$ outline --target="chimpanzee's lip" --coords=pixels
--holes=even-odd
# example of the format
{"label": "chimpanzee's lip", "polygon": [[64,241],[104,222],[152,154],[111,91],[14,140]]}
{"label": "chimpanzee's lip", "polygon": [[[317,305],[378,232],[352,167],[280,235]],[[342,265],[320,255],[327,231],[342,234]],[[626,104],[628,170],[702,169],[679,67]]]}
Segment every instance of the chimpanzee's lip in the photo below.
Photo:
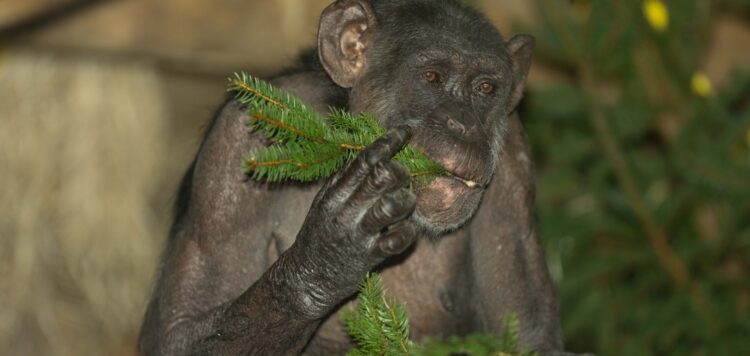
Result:
{"label": "chimpanzee's lip", "polygon": [[484,185],[479,182],[476,181],[471,179],[462,177],[454,173],[455,172],[446,171],[447,175],[447,177],[460,181],[462,183],[467,187],[471,189],[479,189],[484,188]]}
{"label": "chimpanzee's lip", "polygon": [[468,188],[473,189],[484,189],[489,183],[489,179],[484,178],[483,175],[457,163],[454,159],[438,154],[434,154],[434,150],[427,150],[423,149],[419,142],[412,141],[411,144],[432,160],[442,166],[444,170],[444,177],[452,179],[460,182]]}

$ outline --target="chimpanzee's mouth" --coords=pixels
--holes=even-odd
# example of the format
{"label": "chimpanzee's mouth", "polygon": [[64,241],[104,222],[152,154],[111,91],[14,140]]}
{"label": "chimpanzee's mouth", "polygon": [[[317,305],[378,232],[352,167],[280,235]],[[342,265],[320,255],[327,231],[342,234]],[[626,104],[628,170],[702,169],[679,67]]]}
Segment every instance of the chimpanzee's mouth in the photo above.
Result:
{"label": "chimpanzee's mouth", "polygon": [[414,214],[415,220],[427,231],[429,236],[436,237],[441,235],[450,230],[457,228],[466,222],[474,213],[485,190],[485,186],[474,180],[448,175],[441,175],[427,185],[418,187],[415,192],[417,196],[417,204]]}
{"label": "chimpanzee's mouth", "polygon": [[[483,164],[481,158],[483,156],[479,150],[471,147],[466,147],[454,145],[429,145],[423,143],[433,138],[418,135],[412,138],[411,144],[421,151],[429,158],[443,167],[445,173],[441,177],[456,183],[455,188],[460,185],[472,190],[477,189],[483,189],[487,187],[489,183],[490,177]],[[458,152],[462,152],[461,158],[456,157]]]}

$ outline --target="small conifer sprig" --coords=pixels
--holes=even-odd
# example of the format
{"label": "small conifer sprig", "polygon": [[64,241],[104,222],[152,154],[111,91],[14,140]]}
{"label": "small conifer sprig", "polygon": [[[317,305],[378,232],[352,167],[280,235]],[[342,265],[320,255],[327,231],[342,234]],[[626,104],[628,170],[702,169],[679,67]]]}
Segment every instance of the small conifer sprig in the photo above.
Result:
{"label": "small conifer sprig", "polygon": [[[253,179],[274,182],[290,179],[301,181],[312,181],[330,176],[340,169],[348,161],[386,132],[375,118],[368,114],[353,115],[342,110],[333,109],[326,118],[305,105],[301,100],[286,92],[273,87],[268,83],[244,73],[235,73],[234,77],[229,79],[228,91],[235,93],[236,99],[247,106],[250,119],[248,124],[268,138],[277,143],[266,148],[249,153],[243,163],[243,168]],[[426,178],[447,174],[444,168],[433,161],[413,146],[408,145],[393,158],[409,168],[413,177]]]}
{"label": "small conifer sprig", "polygon": [[405,308],[397,304],[395,300],[387,301],[384,296],[384,291],[378,274],[372,272],[360,285],[357,309],[346,309],[341,317],[347,331],[359,347],[350,351],[347,356],[374,355],[391,355],[395,356],[409,354],[414,347],[409,338],[409,323]]}
{"label": "small conifer sprig", "polygon": [[420,344],[413,343],[409,338],[409,324],[407,312],[403,306],[398,304],[396,300],[386,300],[380,277],[377,273],[370,273],[360,285],[356,308],[345,309],[342,315],[342,321],[346,330],[358,346],[346,354],[350,356],[373,355],[396,356],[406,355],[425,356],[462,354],[473,355],[525,356],[538,355],[533,351],[525,351],[519,346],[520,324],[516,316],[511,313],[504,318],[505,329],[502,335],[472,334],[464,337],[452,336],[444,340],[427,340]]}

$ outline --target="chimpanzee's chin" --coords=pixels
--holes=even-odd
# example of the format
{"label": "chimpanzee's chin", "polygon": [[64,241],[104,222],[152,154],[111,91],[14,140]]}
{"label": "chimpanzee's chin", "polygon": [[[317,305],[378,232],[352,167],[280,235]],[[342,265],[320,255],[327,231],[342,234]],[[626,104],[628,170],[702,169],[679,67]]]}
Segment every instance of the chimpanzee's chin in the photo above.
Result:
{"label": "chimpanzee's chin", "polygon": [[469,187],[460,180],[448,177],[439,177],[427,185],[416,189],[417,197],[417,206],[413,216],[413,219],[421,230],[430,238],[436,238],[459,228],[466,224],[476,211],[484,191],[481,187]]}

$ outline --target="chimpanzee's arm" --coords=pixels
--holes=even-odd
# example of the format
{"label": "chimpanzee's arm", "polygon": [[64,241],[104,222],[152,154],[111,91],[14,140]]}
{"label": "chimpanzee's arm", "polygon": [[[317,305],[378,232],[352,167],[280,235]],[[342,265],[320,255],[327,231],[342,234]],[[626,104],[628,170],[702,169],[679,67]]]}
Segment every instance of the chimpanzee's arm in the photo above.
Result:
{"label": "chimpanzee's arm", "polygon": [[[261,278],[267,265],[266,255],[268,240],[271,235],[267,206],[259,203],[269,200],[270,194],[257,183],[248,181],[240,169],[242,156],[251,150],[262,146],[262,141],[249,133],[246,124],[247,117],[238,102],[228,102],[211,122],[207,135],[193,164],[185,178],[178,200],[177,214],[164,259],[141,334],[140,351],[145,354],[188,354],[214,338],[240,338],[235,333],[242,325],[232,326],[231,313],[240,311],[256,317],[245,320],[248,329],[243,337],[255,336],[267,341],[254,343],[260,351],[267,347],[303,347],[289,342],[279,342],[285,332],[293,332],[301,336],[314,330],[317,321],[288,316],[291,310],[280,300],[268,295],[268,281]],[[281,320],[286,321],[283,332],[267,324]],[[217,332],[222,325],[230,331],[223,335]],[[234,300],[252,284],[253,288]],[[306,341],[304,337],[297,337],[297,343]]]}
{"label": "chimpanzee's arm", "polygon": [[498,332],[503,329],[503,315],[514,312],[519,319],[521,328],[521,345],[543,352],[562,350],[562,344],[557,301],[553,285],[547,268],[543,250],[535,228],[534,215],[534,180],[531,156],[525,133],[517,115],[511,115],[509,119],[509,132],[498,169],[471,226],[471,257],[474,274],[473,292],[475,309],[475,319],[483,331]]}
{"label": "chimpanzee's arm", "polygon": [[[286,216],[273,216],[273,204],[290,204],[279,191],[289,186],[280,185],[272,189],[261,183],[249,181],[241,171],[241,157],[249,151],[262,146],[262,140],[247,131],[245,110],[236,102],[229,102],[214,120],[183,185],[179,200],[185,207],[179,208],[167,250],[146,316],[140,339],[141,352],[145,354],[247,354],[270,355],[299,353],[323,318],[342,300],[356,291],[357,285],[369,270],[389,256],[400,253],[414,241],[417,229],[406,219],[415,208],[416,198],[408,188],[410,180],[408,170],[389,159],[406,144],[410,134],[406,127],[394,129],[366,149],[345,169],[328,181],[318,193],[292,246],[267,270],[267,249],[274,221],[292,220]],[[326,108],[324,101],[331,94],[316,83],[318,74],[293,73],[274,81],[279,87],[289,90],[317,108]]]}

